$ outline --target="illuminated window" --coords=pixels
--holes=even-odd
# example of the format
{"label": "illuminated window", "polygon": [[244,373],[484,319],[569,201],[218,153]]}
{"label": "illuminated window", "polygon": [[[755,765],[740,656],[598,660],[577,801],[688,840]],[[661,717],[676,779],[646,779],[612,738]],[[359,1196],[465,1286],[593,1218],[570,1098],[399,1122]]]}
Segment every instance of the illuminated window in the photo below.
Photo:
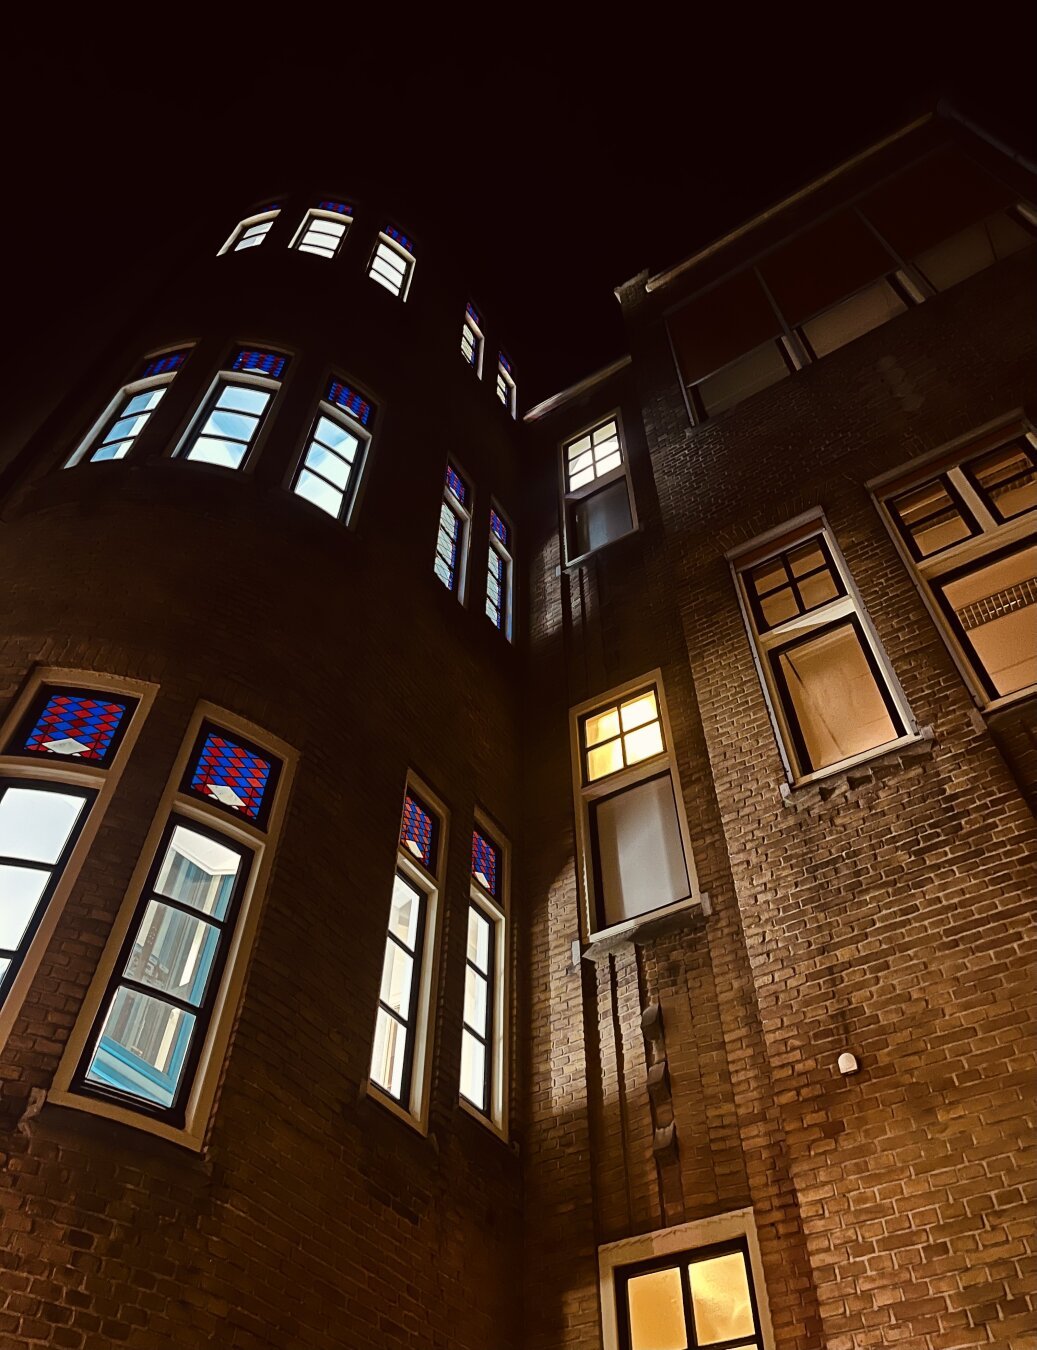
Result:
{"label": "illuminated window", "polygon": [[1033,536],[1037,497],[1037,436],[1022,427],[987,438],[927,469],[913,471],[882,488],[883,510],[906,551],[947,642],[966,672],[975,695],[983,705],[1028,694],[1037,686],[1037,548]]}
{"label": "illuminated window", "polygon": [[353,208],[349,204],[326,201],[307,212],[292,243],[294,249],[328,259],[333,258],[342,246],[353,218]]}
{"label": "illuminated window", "polygon": [[462,329],[461,350],[465,362],[481,376],[484,340],[480,319],[474,307],[469,303],[466,308]]}
{"label": "illuminated window", "polygon": [[415,261],[412,242],[406,235],[391,226],[387,226],[380,233],[368,269],[369,276],[396,297],[406,300],[412,279]]}
{"label": "illuminated window", "polygon": [[564,444],[562,453],[564,490],[564,528],[566,557],[570,563],[630,533],[635,525],[626,453],[618,417],[612,417]]}
{"label": "illuminated window", "polygon": [[512,635],[513,570],[510,527],[498,511],[491,507],[487,578],[486,613],[496,627],[510,640]]}
{"label": "illuminated window", "polygon": [[66,463],[66,468],[82,462],[102,462],[122,459],[132,450],[189,353],[189,349],[179,349],[148,358],[143,364],[136,379],[119,390],[100,420]]}
{"label": "illuminated window", "polygon": [[661,681],[658,674],[572,710],[572,722],[578,846],[585,899],[585,925],[589,936],[696,899],[697,890],[686,819],[665,714]]}
{"label": "illuminated window", "polygon": [[441,506],[434,564],[435,573],[450,592],[463,601],[465,587],[470,526],[470,489],[467,483],[451,464],[447,464],[443,498]]}
{"label": "illuminated window", "polygon": [[514,419],[517,415],[517,387],[513,376],[510,362],[504,353],[499,353],[496,378],[496,396]]}
{"label": "illuminated window", "polygon": [[797,780],[852,762],[912,736],[911,714],[831,537],[823,525],[814,524],[783,541],[742,555],[736,563],[750,634],[757,650],[780,741]]}
{"label": "illuminated window", "polygon": [[178,453],[182,458],[237,470],[242,469],[254,447],[276,393],[287,362],[283,354],[253,349],[241,349],[236,352],[228,370],[221,372],[195,420],[186,440]]}
{"label": "illuminated window", "polygon": [[404,802],[375,1024],[370,1073],[372,1088],[413,1122],[423,1126],[427,1111],[432,1034],[430,1008],[445,817],[426,789],[408,781]]}
{"label": "illuminated window", "polygon": [[615,1271],[615,1281],[620,1345],[626,1350],[696,1350],[714,1346],[718,1350],[763,1350],[764,1345],[748,1247],[744,1240],[688,1252],[680,1257],[659,1258]]}
{"label": "illuminated window", "polygon": [[223,254],[257,247],[264,242],[274,222],[280,213],[280,206],[270,206],[240,222],[219,252]]}
{"label": "illuminated window", "polygon": [[343,523],[350,518],[363,472],[370,438],[368,428],[373,418],[372,404],[354,389],[333,378],[319,406],[315,423],[293,481],[292,491]]}
{"label": "illuminated window", "polygon": [[506,1067],[506,960],[508,875],[507,850],[479,823],[472,834],[470,904],[468,913],[460,1077],[460,1099],[503,1133]]}

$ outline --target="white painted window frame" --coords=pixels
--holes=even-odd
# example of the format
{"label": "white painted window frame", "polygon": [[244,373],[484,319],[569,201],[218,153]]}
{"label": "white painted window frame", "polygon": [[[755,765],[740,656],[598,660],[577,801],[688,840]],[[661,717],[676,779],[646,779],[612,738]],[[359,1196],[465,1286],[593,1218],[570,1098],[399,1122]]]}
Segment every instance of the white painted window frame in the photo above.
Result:
{"label": "white painted window frame", "polygon": [[[350,414],[339,406],[321,397],[313,417],[292,460],[285,486],[292,498],[309,508],[323,519],[336,522],[350,529],[354,528],[367,477],[373,434]],[[337,423],[358,439],[360,463],[353,476],[352,490],[344,495],[344,509],[340,516],[334,517],[296,492],[295,483],[305,464],[305,457],[313,438],[317,423],[322,416]],[[326,390],[330,378],[337,378],[329,374],[323,383]]]}
{"label": "white painted window frame", "polygon": [[394,295],[390,288],[377,281],[378,287],[392,298],[405,303],[409,295],[416,265],[416,257],[384,231],[379,232],[371,253],[366,272],[369,279],[375,280],[373,268],[380,243],[399,256],[405,264],[405,271],[400,291]]}
{"label": "white painted window frame", "polygon": [[[502,595],[502,622],[500,628],[496,628],[509,642],[513,642],[514,596],[514,575],[515,563],[513,549],[514,529],[510,520],[501,509],[495,499],[491,499],[491,508],[505,525],[508,534],[509,544],[504,545],[490,527],[489,534],[489,548],[504,562],[505,584]],[[493,618],[487,615],[491,623]],[[487,573],[489,560],[487,557]]]}
{"label": "white painted window frame", "polygon": [[[247,228],[268,220],[273,224],[280,214],[281,208],[277,207],[269,210],[261,211],[249,216],[238,222],[231,234],[218,252],[217,257],[235,251],[235,245]],[[261,242],[257,247],[261,247],[269,240],[269,230]]]}
{"label": "white painted window frame", "polygon": [[[232,475],[248,475],[253,473],[268,435],[277,402],[277,396],[284,385],[284,379],[276,380],[254,372],[219,369],[190,415],[185,428],[175,441],[167,457],[191,465],[192,469],[211,470]],[[200,432],[204,419],[211,410],[210,403],[220,384],[231,384],[269,391],[272,396],[263,414],[255,440],[249,445],[241,465],[237,468],[188,459],[188,452]],[[234,350],[239,350],[246,344],[237,344]],[[287,358],[289,353],[274,349]],[[286,377],[291,368],[290,363],[285,372]]]}
{"label": "white painted window frame", "polygon": [[468,362],[465,357],[465,364],[476,373],[477,377],[481,380],[483,376],[483,371],[485,347],[485,337],[482,329],[471,316],[466,307],[463,319],[462,344],[461,353],[464,358],[463,338],[465,328],[471,333],[476,358],[474,362]]}
{"label": "white painted window frame", "polygon": [[[179,373],[180,367],[172,371],[128,382],[121,386],[72,453],[62,464],[62,468],[71,468],[88,461],[90,453],[97,448],[97,439],[108,425],[124,402],[137,394],[157,388],[171,385]],[[145,363],[161,356],[166,352],[183,350],[182,344],[147,355],[144,359]],[[129,456],[137,449],[137,437],[135,437]],[[145,428],[142,434],[146,435],[149,428]],[[101,462],[121,462],[117,460]]]}
{"label": "white painted window frame", "polygon": [[348,214],[316,208],[308,208],[305,213],[289,245],[290,250],[307,252],[309,256],[320,257],[322,256],[299,248],[304,239],[311,223],[315,220],[327,220],[344,226],[343,234],[336,245],[332,258],[322,260],[329,262],[334,262],[346,245],[354,217]]}
{"label": "white painted window frame", "polygon": [[[517,416],[517,384],[512,374],[504,365],[499,354],[497,365],[497,374],[496,378],[498,382],[495,386],[495,393],[498,400],[514,420]],[[505,397],[502,399],[500,391],[502,383],[505,391]]]}
{"label": "white painted window frame", "polygon": [[[634,493],[630,475],[630,464],[620,408],[614,408],[565,438],[559,448],[559,487],[562,504],[563,549],[566,567],[572,568],[581,565],[596,554],[640,530]],[[571,522],[571,513],[581,501],[593,496],[621,478],[625,483],[631,521],[630,530],[605,544],[581,554],[572,555],[571,548],[574,532]],[[619,466],[574,490],[569,489],[568,449],[577,441],[613,421],[616,425],[621,458]]]}

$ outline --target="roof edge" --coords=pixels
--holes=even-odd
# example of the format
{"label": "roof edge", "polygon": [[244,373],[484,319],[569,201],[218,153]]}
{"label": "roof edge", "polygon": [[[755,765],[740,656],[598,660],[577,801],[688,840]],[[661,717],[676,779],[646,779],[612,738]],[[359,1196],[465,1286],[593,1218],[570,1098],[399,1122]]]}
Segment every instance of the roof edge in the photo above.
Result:
{"label": "roof edge", "polygon": [[527,411],[523,416],[523,422],[532,422],[537,421],[576,397],[590,390],[630,364],[632,360],[630,353],[625,355],[574,384],[545,399]]}

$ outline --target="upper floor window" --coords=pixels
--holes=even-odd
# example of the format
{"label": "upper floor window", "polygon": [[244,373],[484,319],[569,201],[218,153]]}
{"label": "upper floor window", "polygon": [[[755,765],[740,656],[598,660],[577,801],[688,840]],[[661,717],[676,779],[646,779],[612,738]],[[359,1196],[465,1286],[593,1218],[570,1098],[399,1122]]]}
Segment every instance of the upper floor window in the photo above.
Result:
{"label": "upper floor window", "polygon": [[332,378],[319,405],[316,419],[293,481],[292,490],[335,518],[347,522],[355,502],[370,439],[369,427],[373,418],[373,407],[369,401],[343,381]]}
{"label": "upper floor window", "polygon": [[353,207],[345,203],[329,201],[325,201],[307,212],[297,232],[292,244],[295,249],[329,259],[334,257],[343,243],[353,218]]}
{"label": "upper floor window", "polygon": [[735,564],[749,631],[759,658],[759,668],[769,697],[775,728],[795,780],[847,765],[913,737],[914,727],[909,708],[832,537],[823,522],[816,521],[779,540],[742,553]]}
{"label": "upper floor window", "polygon": [[220,254],[257,247],[263,243],[280,212],[280,207],[272,205],[244,219],[237,225],[225,244],[220,250]]}
{"label": "upper floor window", "polygon": [[613,416],[563,445],[564,519],[565,549],[567,561],[571,563],[631,532],[634,527],[633,503],[622,433],[618,417]]}
{"label": "upper floor window", "polygon": [[440,513],[434,567],[435,573],[447,588],[463,602],[465,589],[471,514],[470,489],[468,483],[452,465],[448,463]]}
{"label": "upper floor window", "polygon": [[585,929],[589,937],[633,921],[652,912],[670,909],[697,898],[697,883],[659,672],[582,705],[572,711],[574,785],[577,799],[577,837],[579,864],[586,904]]}
{"label": "upper floor window", "polygon": [[744,1239],[641,1262],[615,1271],[615,1285],[620,1327],[620,1345],[629,1350],[657,1350],[659,1346],[752,1350],[763,1350],[764,1344],[748,1248]]}
{"label": "upper floor window", "polygon": [[66,468],[82,462],[102,462],[122,459],[128,454],[147,425],[178,371],[189,355],[189,349],[178,349],[150,357],[142,365],[136,379],[120,389],[98,422],[66,463]]}
{"label": "upper floor window", "polygon": [[506,1019],[508,852],[479,819],[471,837],[471,881],[466,950],[460,1080],[461,1100],[503,1134],[505,1129],[506,1048]]}
{"label": "upper floor window", "polygon": [[462,355],[467,364],[476,370],[481,378],[484,340],[480,319],[474,307],[469,303],[466,308],[462,329],[461,346]]}
{"label": "upper floor window", "polygon": [[496,380],[496,396],[514,419],[517,414],[517,387],[512,372],[511,363],[502,351],[498,356],[498,360]]}
{"label": "upper floor window", "polygon": [[406,788],[375,1025],[369,1081],[381,1098],[422,1129],[427,1115],[432,1035],[430,1008],[436,940],[438,902],[444,855],[445,811],[424,786],[409,780]]}
{"label": "upper floor window", "polygon": [[883,508],[933,610],[943,634],[981,703],[988,705],[1029,693],[1037,686],[1037,549],[1033,535],[1037,498],[1037,435],[1020,426],[996,433],[927,467],[894,480],[882,488]]}
{"label": "upper floor window", "polygon": [[510,526],[496,508],[491,508],[487,578],[486,613],[496,627],[510,640],[512,635],[513,580],[513,562]]}
{"label": "upper floor window", "polygon": [[279,353],[250,349],[240,349],[235,354],[229,368],[217,378],[178,454],[184,458],[237,470],[242,468],[254,448],[287,364],[287,357]]}
{"label": "upper floor window", "polygon": [[368,275],[395,296],[406,300],[412,279],[415,261],[412,241],[398,229],[388,225],[380,232],[368,269]]}

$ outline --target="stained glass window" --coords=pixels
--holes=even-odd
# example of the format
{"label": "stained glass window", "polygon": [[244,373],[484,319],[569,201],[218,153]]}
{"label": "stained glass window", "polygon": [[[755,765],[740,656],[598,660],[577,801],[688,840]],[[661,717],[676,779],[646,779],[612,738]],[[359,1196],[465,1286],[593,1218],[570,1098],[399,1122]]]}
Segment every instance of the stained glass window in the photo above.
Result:
{"label": "stained glass window", "polygon": [[474,830],[472,838],[472,847],[471,866],[473,878],[491,895],[497,897],[498,891],[499,847],[478,830]]}
{"label": "stained glass window", "polygon": [[77,691],[49,690],[44,692],[30,716],[32,726],[20,741],[21,752],[76,759],[100,765],[106,764],[114,752],[133,702]]}
{"label": "stained glass window", "polygon": [[384,232],[387,235],[409,253],[414,254],[414,249],[412,241],[403,233],[394,227],[390,226],[386,226]]}
{"label": "stained glass window", "polygon": [[373,408],[371,404],[352,388],[340,381],[332,379],[329,384],[327,396],[327,400],[351,414],[362,426],[367,427],[373,415]]}
{"label": "stained glass window", "polygon": [[258,825],[264,825],[268,806],[280,767],[278,761],[268,758],[256,748],[209,724],[204,724],[185,779],[186,789],[211,804],[215,804]]}
{"label": "stained glass window", "polygon": [[467,484],[452,466],[448,464],[446,470],[445,490],[441,505],[434,566],[435,573],[447,588],[460,596],[464,561],[467,555],[469,519],[466,507],[469,492]]}
{"label": "stained glass window", "polygon": [[446,471],[446,485],[460,504],[466,505],[467,488],[465,482],[455,470],[448,464]]}
{"label": "stained glass window", "polygon": [[262,374],[274,380],[280,380],[288,359],[282,354],[252,349],[241,349],[236,354],[231,366],[232,371],[251,371]]}
{"label": "stained glass window", "polygon": [[189,348],[176,351],[163,353],[148,360],[140,374],[141,379],[174,372],[180,368],[189,354]]}
{"label": "stained glass window", "polygon": [[344,203],[329,201],[321,201],[318,205],[318,209],[333,212],[351,217],[354,215],[353,207]]}
{"label": "stained glass window", "polygon": [[483,337],[480,319],[473,306],[469,302],[466,306],[465,317],[463,323],[461,345],[462,355],[467,363],[481,373],[481,361]]}
{"label": "stained glass window", "polygon": [[431,872],[435,870],[433,858],[434,834],[434,818],[431,812],[417,796],[408,790],[405,798],[400,837],[400,843],[412,856],[416,858]]}
{"label": "stained glass window", "polygon": [[511,365],[504,353],[500,352],[498,356],[498,363],[496,379],[496,394],[498,399],[514,418],[516,414],[517,398],[516,384],[511,371]]}

